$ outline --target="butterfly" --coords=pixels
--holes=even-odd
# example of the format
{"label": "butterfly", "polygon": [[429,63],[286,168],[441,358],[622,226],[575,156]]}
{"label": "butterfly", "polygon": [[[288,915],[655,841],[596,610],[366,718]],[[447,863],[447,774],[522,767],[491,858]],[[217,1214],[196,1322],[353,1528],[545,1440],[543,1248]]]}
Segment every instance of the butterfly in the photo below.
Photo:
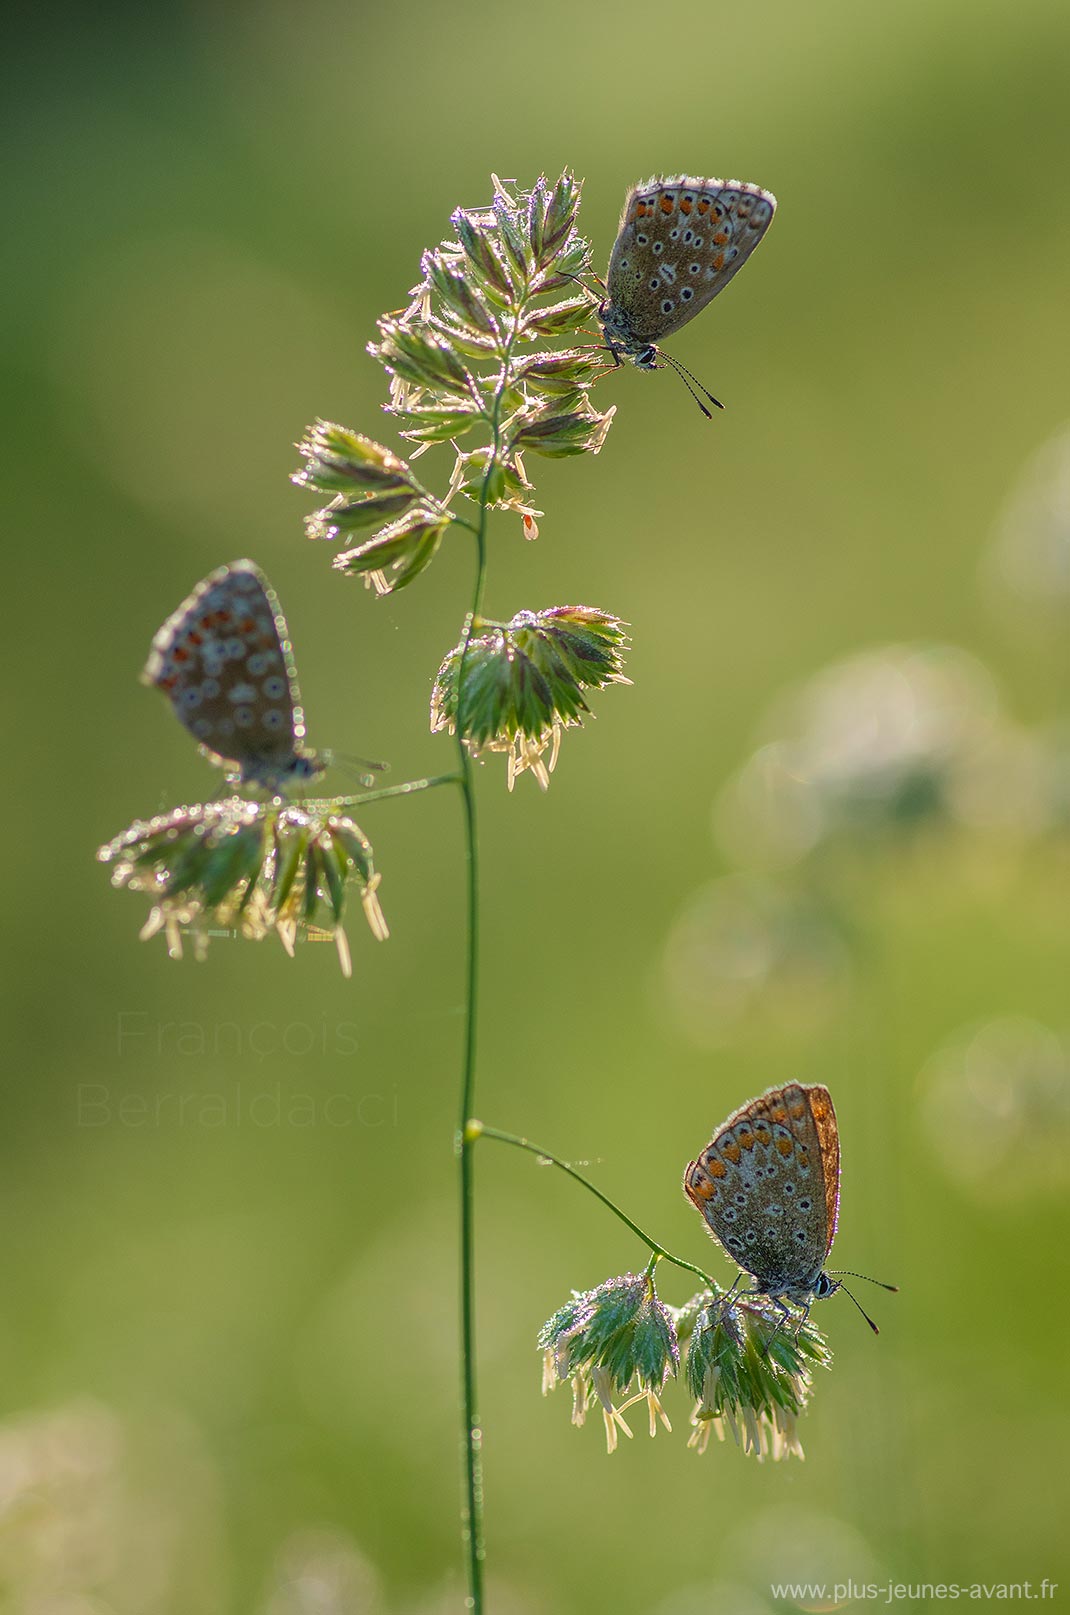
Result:
{"label": "butterfly", "polygon": [[[804,1309],[804,1318],[814,1300],[826,1298],[845,1286],[824,1268],[838,1227],[840,1152],[837,1119],[829,1090],[825,1086],[793,1084],[771,1089],[737,1109],[717,1129],[711,1142],[684,1172],[684,1190],[730,1258],[755,1279],[751,1294],[766,1296],[787,1316],[786,1300]],[[875,1333],[878,1329],[863,1311]]]}
{"label": "butterfly", "polygon": [[[657,342],[680,329],[729,283],[768,231],[777,203],[772,193],[744,181],[680,177],[653,180],[633,188],[626,199],[608,269],[605,298],[598,311],[608,349],[618,365],[623,356],[642,369],[659,369]],[[686,378],[694,379],[671,355],[660,356]],[[724,407],[702,388],[713,403]]]}
{"label": "butterfly", "polygon": [[277,792],[286,784],[315,777],[328,765],[326,760],[304,746],[305,724],[288,630],[278,599],[260,569],[250,560],[239,560],[214,571],[198,585],[156,633],[141,680],[164,691],[179,719],[211,761],[224,768],[235,781]]}

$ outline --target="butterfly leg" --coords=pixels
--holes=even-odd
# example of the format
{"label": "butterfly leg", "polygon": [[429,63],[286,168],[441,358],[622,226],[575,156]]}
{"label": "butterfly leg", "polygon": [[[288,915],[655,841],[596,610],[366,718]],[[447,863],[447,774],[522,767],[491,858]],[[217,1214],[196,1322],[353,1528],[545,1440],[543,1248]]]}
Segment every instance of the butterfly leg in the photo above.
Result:
{"label": "butterfly leg", "polygon": [[727,1304],[736,1292],[744,1276],[742,1271],[738,1271],[732,1285],[722,1298],[722,1304]]}
{"label": "butterfly leg", "polygon": [[[779,1315],[777,1323],[772,1333],[760,1348],[759,1354],[764,1357],[768,1355],[773,1342],[777,1335],[784,1326],[792,1320],[792,1314],[790,1310],[780,1297],[774,1296],[766,1296],[778,1309]],[[764,1294],[765,1292],[754,1290],[746,1293],[751,1294]]]}

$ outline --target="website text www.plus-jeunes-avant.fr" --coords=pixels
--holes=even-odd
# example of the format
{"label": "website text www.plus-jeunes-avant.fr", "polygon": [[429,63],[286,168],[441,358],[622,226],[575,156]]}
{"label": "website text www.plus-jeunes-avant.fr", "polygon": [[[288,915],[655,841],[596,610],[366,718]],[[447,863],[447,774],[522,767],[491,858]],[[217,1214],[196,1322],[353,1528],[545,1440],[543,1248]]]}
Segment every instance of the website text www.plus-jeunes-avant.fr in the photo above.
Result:
{"label": "website text www.plus-jeunes-avant.fr", "polygon": [[833,1609],[852,1601],[914,1604],[963,1601],[984,1602],[1034,1601],[1053,1600],[1059,1585],[1045,1578],[1039,1581],[990,1582],[901,1582],[865,1583],[850,1581],[846,1583],[777,1583],[769,1585],[773,1599],[790,1601],[805,1609]]}

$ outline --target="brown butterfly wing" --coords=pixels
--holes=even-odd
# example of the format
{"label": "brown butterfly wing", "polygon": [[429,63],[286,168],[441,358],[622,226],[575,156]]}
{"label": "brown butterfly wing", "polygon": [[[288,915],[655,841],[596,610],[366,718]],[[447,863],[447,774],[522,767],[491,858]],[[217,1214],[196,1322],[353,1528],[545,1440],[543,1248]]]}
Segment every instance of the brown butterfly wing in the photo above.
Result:
{"label": "brown butterfly wing", "polygon": [[216,763],[239,768],[244,777],[284,776],[292,767],[304,730],[297,681],[285,623],[276,597],[259,569],[249,560],[216,569],[193,590],[156,634],[141,680],[163,690],[180,721]]}
{"label": "brown butterfly wing", "polygon": [[686,1168],[684,1189],[729,1257],[755,1276],[760,1286],[805,1285],[821,1270],[834,1236],[838,1204],[839,1147],[832,1101],[825,1087],[796,1085],[771,1090],[737,1110],[720,1126],[708,1147]]}
{"label": "brown butterfly wing", "polygon": [[654,343],[681,328],[728,284],[760,242],[773,220],[776,197],[756,185],[734,180],[701,179],[682,176],[634,187],[626,201],[607,276],[609,318],[616,316],[633,341]]}

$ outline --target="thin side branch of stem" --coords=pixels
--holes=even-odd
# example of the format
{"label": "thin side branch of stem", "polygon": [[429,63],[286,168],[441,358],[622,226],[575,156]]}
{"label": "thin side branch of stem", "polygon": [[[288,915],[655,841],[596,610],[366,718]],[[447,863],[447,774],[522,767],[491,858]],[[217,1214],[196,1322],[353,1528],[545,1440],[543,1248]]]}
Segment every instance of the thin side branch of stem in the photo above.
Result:
{"label": "thin side branch of stem", "polygon": [[578,1182],[600,1201],[645,1244],[656,1260],[663,1260],[697,1275],[716,1293],[722,1288],[703,1269],[675,1255],[641,1228],[608,1196],[576,1169],[547,1150],[527,1139],[479,1122],[470,1129],[477,1136],[482,1136],[523,1149],[560,1170]]}
{"label": "thin side branch of stem", "polygon": [[331,798],[327,805],[349,808],[392,798],[416,794],[444,785],[461,783],[462,776],[456,772],[428,777],[370,790],[356,795]]}

